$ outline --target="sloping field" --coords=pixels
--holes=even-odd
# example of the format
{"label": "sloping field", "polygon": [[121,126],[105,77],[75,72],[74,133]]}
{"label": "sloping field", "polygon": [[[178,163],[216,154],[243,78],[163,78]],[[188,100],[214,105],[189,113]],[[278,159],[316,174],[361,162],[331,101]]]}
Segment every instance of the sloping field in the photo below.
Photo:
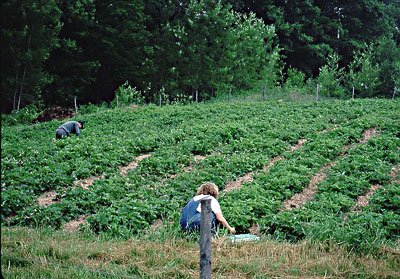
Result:
{"label": "sloping field", "polygon": [[74,231],[82,224],[90,232],[115,237],[139,236],[155,223],[162,221],[172,223],[177,229],[180,210],[202,182],[214,181],[221,190],[220,203],[226,219],[241,233],[251,232],[293,242],[306,239],[332,242],[361,251],[371,251],[383,244],[399,246],[400,226],[400,187],[399,183],[400,147],[400,100],[358,100],[311,103],[279,103],[203,104],[186,106],[146,107],[105,111],[85,116],[86,126],[80,138],[73,137],[57,141],[53,139],[55,130],[61,123],[56,121],[29,126],[2,127],[1,156],[1,181],[2,226],[50,226],[56,229]]}

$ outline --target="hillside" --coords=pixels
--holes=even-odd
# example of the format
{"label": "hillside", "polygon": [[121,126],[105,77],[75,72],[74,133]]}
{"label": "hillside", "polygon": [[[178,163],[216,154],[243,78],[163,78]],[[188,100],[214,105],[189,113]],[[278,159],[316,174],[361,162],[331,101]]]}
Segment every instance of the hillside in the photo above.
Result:
{"label": "hillside", "polygon": [[344,249],[374,255],[384,247],[399,247],[400,227],[400,151],[400,100],[354,100],[299,103],[272,102],[223,103],[157,107],[153,106],[107,110],[81,116],[87,122],[81,136],[54,141],[54,132],[61,122],[53,121],[27,126],[2,126],[1,157],[2,193],[2,227],[45,227],[72,232],[82,229],[88,235],[128,239],[132,237],[140,238],[153,228],[170,233],[179,238],[178,223],[180,210],[202,182],[211,181],[217,184],[221,192],[219,200],[225,216],[239,233],[253,232],[269,239],[294,243],[305,241],[330,243]]}

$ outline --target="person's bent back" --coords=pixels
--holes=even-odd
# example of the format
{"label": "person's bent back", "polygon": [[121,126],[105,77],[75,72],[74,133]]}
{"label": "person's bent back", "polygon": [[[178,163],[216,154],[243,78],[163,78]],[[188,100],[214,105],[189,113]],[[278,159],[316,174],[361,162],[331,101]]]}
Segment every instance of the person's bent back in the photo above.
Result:
{"label": "person's bent back", "polygon": [[78,136],[80,136],[80,129],[83,129],[84,127],[84,122],[82,121],[68,121],[60,126],[56,131],[56,139],[60,139],[64,137],[67,137],[73,134],[75,134]]}

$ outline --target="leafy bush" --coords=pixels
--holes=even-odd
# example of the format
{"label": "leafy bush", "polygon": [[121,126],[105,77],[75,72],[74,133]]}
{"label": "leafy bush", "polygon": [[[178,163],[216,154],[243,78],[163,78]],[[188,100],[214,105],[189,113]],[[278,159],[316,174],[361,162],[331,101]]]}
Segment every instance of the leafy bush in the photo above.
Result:
{"label": "leafy bush", "polygon": [[83,114],[87,114],[99,112],[99,111],[107,109],[108,106],[107,103],[103,102],[102,103],[98,105],[89,103],[90,104],[80,106],[78,112],[78,113]]}
{"label": "leafy bush", "polygon": [[40,112],[38,108],[34,103],[23,108],[18,111],[14,111],[11,113],[7,115],[7,114],[1,116],[2,123],[6,125],[28,124],[31,124],[40,114]]}
{"label": "leafy bush", "polygon": [[376,42],[374,50],[374,54],[373,59],[375,64],[379,64],[381,69],[380,74],[380,83],[376,92],[375,96],[381,96],[392,97],[395,86],[400,91],[399,85],[400,67],[398,64],[400,60],[400,49],[397,42],[392,38],[383,37]]}
{"label": "leafy bush", "polygon": [[349,64],[349,89],[353,86],[356,92],[357,92],[357,96],[364,97],[371,97],[375,96],[377,88],[380,82],[379,76],[380,74],[380,66],[373,62],[373,49],[374,45],[370,45],[363,50],[355,53],[353,61]]}
{"label": "leafy bush", "polygon": [[292,91],[302,91],[304,90],[305,82],[305,74],[302,72],[294,68],[290,67],[287,72],[287,78],[284,86],[286,90],[287,91],[291,92]]}
{"label": "leafy bush", "polygon": [[115,107],[134,104],[139,105],[144,103],[144,99],[141,92],[139,91],[134,87],[130,86],[128,81],[127,81],[116,90],[116,94],[114,100],[110,103],[111,107]]}
{"label": "leafy bush", "polygon": [[338,62],[339,64],[339,56],[336,54],[331,54],[328,58],[327,64],[320,68],[318,79],[317,77],[319,88],[319,92],[323,95],[333,97],[337,97],[341,98],[345,96],[345,92],[341,84],[344,76],[344,69],[339,67]]}

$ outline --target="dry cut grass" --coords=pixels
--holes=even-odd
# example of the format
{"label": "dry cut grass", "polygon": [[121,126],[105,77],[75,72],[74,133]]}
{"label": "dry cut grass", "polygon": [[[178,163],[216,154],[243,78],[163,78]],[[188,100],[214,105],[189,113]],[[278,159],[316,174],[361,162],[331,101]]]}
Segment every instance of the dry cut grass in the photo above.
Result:
{"label": "dry cut grass", "polygon": [[[1,236],[2,252],[1,262],[2,266],[2,273],[5,278],[199,278],[199,246],[196,241],[183,238],[175,238],[165,241],[160,241],[141,239],[132,239],[125,241],[102,241],[91,238],[86,238],[79,234],[69,234],[62,232],[50,233],[33,229],[19,228],[3,228]],[[380,256],[359,255],[353,254],[341,248],[332,245],[303,243],[297,244],[281,244],[266,240],[255,243],[232,244],[225,238],[213,239],[212,247],[213,259],[212,258],[213,278],[372,278],[400,278],[400,256],[389,249],[382,249]]]}

